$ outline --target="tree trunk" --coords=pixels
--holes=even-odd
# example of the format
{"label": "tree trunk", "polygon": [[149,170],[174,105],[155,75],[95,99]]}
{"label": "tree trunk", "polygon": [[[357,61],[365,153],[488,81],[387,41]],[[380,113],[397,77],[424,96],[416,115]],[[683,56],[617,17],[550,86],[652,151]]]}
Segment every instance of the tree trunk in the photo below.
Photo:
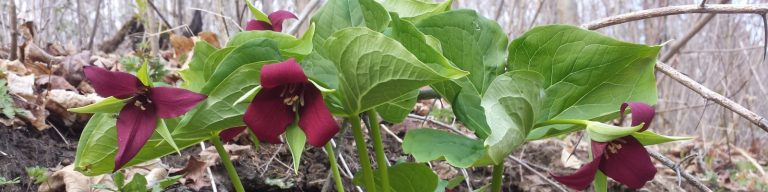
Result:
{"label": "tree trunk", "polygon": [[11,39],[10,56],[10,60],[16,60],[18,57],[18,50],[17,52],[18,46],[17,47],[18,41],[18,36],[16,8],[15,4],[15,0],[10,0],[9,11],[8,10],[9,16],[9,21],[11,29],[10,37]]}

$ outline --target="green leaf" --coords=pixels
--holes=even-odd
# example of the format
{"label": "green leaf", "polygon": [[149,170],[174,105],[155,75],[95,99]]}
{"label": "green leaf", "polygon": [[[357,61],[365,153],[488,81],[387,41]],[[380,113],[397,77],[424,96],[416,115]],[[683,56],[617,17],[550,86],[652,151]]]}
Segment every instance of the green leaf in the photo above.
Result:
{"label": "green leaf", "polygon": [[486,93],[482,99],[481,105],[485,110],[485,114],[491,133],[486,139],[484,143],[488,150],[488,154],[496,164],[503,163],[504,159],[520,145],[525,142],[526,135],[533,127],[541,109],[543,93],[543,78],[539,73],[531,71],[512,71],[499,76],[491,83]]}
{"label": "green leaf", "polygon": [[[493,79],[503,72],[507,45],[507,36],[496,22],[483,17],[471,10],[455,10],[428,17],[416,23],[416,27],[426,35],[426,43],[432,47],[440,47],[439,53],[460,69],[470,72],[465,78],[432,84],[432,88],[450,102],[457,118],[476,134],[479,138],[486,138],[490,132],[490,128],[486,122],[486,118],[480,103],[483,94]],[[435,39],[439,43],[429,43]]]}
{"label": "green leaf", "polygon": [[[544,85],[546,95],[540,117],[537,122],[553,119],[581,119],[597,121],[605,121],[616,117],[618,106],[627,101],[641,102],[655,104],[657,99],[654,66],[660,47],[635,44],[619,41],[596,32],[585,30],[575,26],[557,25],[552,25],[534,28],[513,41],[509,47],[508,69],[513,70],[529,70],[536,71],[544,76]],[[537,128],[530,133],[527,139],[532,140],[564,134],[579,129],[570,125],[555,125]]]}
{"label": "green leaf", "polygon": [[293,167],[295,174],[299,174],[298,173],[299,166],[301,162],[301,157],[304,151],[307,139],[305,134],[301,128],[295,123],[291,124],[286,130],[285,134],[285,138],[292,156],[293,163]]}
{"label": "green leaf", "polygon": [[214,52],[217,50],[217,49],[208,43],[204,41],[199,41],[195,43],[194,51],[191,59],[188,65],[188,68],[179,71],[179,74],[184,81],[181,85],[181,87],[195,92],[199,92],[205,84],[206,80],[208,80],[204,78],[204,67],[206,59]]}
{"label": "green leaf", "polygon": [[635,133],[643,127],[643,124],[638,125],[633,127],[623,127],[611,125],[599,122],[589,121],[586,126],[586,131],[591,140],[601,142],[606,142],[610,141]]}
{"label": "green leaf", "polygon": [[216,87],[223,79],[228,77],[231,73],[243,65],[256,62],[267,61],[278,61],[282,60],[282,56],[281,56],[275,41],[267,39],[254,39],[244,43],[231,51],[230,53],[225,56],[217,66],[207,83],[202,90],[203,93],[208,93]]}
{"label": "green leaf", "polygon": [[123,191],[130,191],[134,192],[147,191],[147,181],[144,175],[138,174],[134,174],[132,180],[124,186]]}
{"label": "green leaf", "polygon": [[144,60],[144,62],[136,73],[137,78],[141,81],[144,86],[148,86],[150,87],[152,86],[152,82],[149,78],[148,64],[148,60]]}
{"label": "green leaf", "polygon": [[[207,99],[200,103],[197,107],[180,118],[180,122],[170,119],[165,119],[168,128],[170,128],[171,136],[180,150],[194,145],[209,138],[220,131],[227,128],[243,126],[242,115],[245,111],[248,104],[244,103],[233,105],[236,100],[259,84],[259,72],[262,66],[276,61],[264,61],[244,65],[234,71],[211,91]],[[84,130],[79,143],[76,158],[75,169],[86,175],[96,175],[111,172],[114,166],[114,158],[117,148],[115,125],[115,119],[113,113],[105,117],[106,114],[96,113],[89,122]],[[153,134],[141,150],[125,167],[141,163],[173,153],[175,149],[158,134]]]}
{"label": "green leaf", "polygon": [[327,38],[331,36],[335,32],[345,28],[354,27],[366,27],[375,31],[382,32],[387,26],[389,22],[389,16],[387,10],[378,3],[373,0],[328,0],[312,17],[311,22],[317,24],[317,29],[312,43],[317,47],[323,45]]}
{"label": "green leaf", "polygon": [[118,99],[114,97],[107,97],[102,100],[92,104],[81,107],[66,109],[71,112],[82,113],[118,113],[123,107],[128,99]]}
{"label": "green leaf", "polygon": [[156,131],[164,140],[166,142],[172,146],[173,148],[177,153],[177,154],[181,155],[180,151],[176,144],[175,143],[167,126],[164,119],[159,119],[158,123],[157,121]]}
{"label": "green leaf", "polygon": [[416,0],[377,0],[384,7],[389,11],[394,12],[400,15],[405,18],[416,18],[416,19],[429,17],[429,16],[444,12],[445,11],[450,10],[451,6],[453,0],[447,0],[443,2],[431,2]]}
{"label": "green leaf", "polygon": [[234,105],[239,104],[244,102],[248,102],[253,100],[253,99],[256,95],[261,89],[262,88],[260,85],[253,88],[247,92],[233,103]]}
{"label": "green leaf", "polygon": [[443,55],[459,68],[470,73],[467,77],[475,87],[478,93],[484,93],[487,87],[493,79],[504,71],[504,64],[507,54],[506,50],[508,41],[507,36],[499,24],[492,20],[479,16],[474,10],[453,10],[426,18],[416,23],[416,27],[422,32],[435,38],[440,41]]}
{"label": "green leaf", "polygon": [[203,77],[205,82],[207,82],[211,77],[218,66],[225,57],[237,47],[226,47],[221,49],[220,49],[213,52],[208,56],[204,63],[203,68]]}
{"label": "green leaf", "polygon": [[275,41],[282,54],[287,57],[293,57],[300,60],[309,54],[313,49],[313,38],[315,29],[315,25],[311,24],[309,28],[300,39],[288,34],[269,30],[264,30],[244,31],[236,34],[228,41],[227,47],[234,47],[239,46],[251,40],[262,38],[263,39],[269,39]]}
{"label": "green leaf", "polygon": [[647,130],[646,131],[640,132],[635,132],[631,134],[634,137],[643,145],[653,145],[658,144],[675,141],[686,140],[692,139],[694,137],[690,137],[672,136],[660,135],[651,131]]}
{"label": "green leaf", "polygon": [[113,172],[112,178],[114,182],[118,189],[122,189],[124,187],[125,183],[125,178],[122,172],[115,172],[114,174]]}
{"label": "green leaf", "polygon": [[[421,163],[401,163],[388,167],[388,171],[390,182],[389,191],[400,192],[421,192],[434,191],[438,185],[438,177],[429,167]],[[378,174],[379,170],[375,170],[374,173],[375,177],[374,178],[378,189],[382,190],[380,174]],[[356,175],[352,181],[357,185],[362,185],[362,176]]]}
{"label": "green leaf", "polygon": [[251,0],[245,0],[246,3],[250,11],[254,17],[255,19],[266,22],[270,24],[271,24],[271,21],[266,14],[256,8],[250,1]]}
{"label": "green leaf", "polygon": [[397,98],[390,102],[385,103],[375,108],[376,112],[381,116],[383,120],[392,123],[399,123],[403,121],[413,109],[417,100],[419,94],[419,90],[414,90],[403,95]]}
{"label": "green leaf", "polygon": [[594,178],[593,184],[595,192],[607,192],[608,187],[607,182],[607,177],[602,171],[598,170]]}
{"label": "green leaf", "polygon": [[83,130],[79,140],[75,157],[74,169],[88,176],[93,176],[105,173],[109,173],[113,170],[114,164],[114,157],[117,150],[116,125],[116,121],[115,114],[99,113],[95,113],[91,118],[86,125]]}
{"label": "green leaf", "polygon": [[175,176],[170,176],[159,181],[158,184],[160,189],[164,189],[169,187],[173,185],[178,182],[178,180],[184,175],[177,175]]}
{"label": "green leaf", "polygon": [[421,62],[398,42],[379,33],[366,28],[349,28],[334,33],[326,42],[323,47],[323,55],[334,63],[339,73],[339,86],[338,91],[341,96],[341,103],[348,114],[358,114],[382,104],[394,100],[404,94],[423,86],[438,82],[463,76],[464,72],[457,69],[442,69],[432,65],[428,65]]}
{"label": "green leaf", "polygon": [[451,165],[462,168],[467,168],[473,165],[477,161],[483,157],[486,151],[481,141],[471,139],[463,136],[429,128],[421,128],[419,129],[412,129],[407,132],[402,145],[403,152],[412,155],[417,162],[428,162],[432,160],[444,159]]}

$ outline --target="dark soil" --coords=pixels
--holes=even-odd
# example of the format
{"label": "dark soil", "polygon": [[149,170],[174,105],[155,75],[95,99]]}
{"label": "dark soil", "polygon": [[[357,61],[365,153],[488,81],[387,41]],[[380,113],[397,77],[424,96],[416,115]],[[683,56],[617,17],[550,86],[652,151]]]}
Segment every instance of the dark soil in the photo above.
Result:
{"label": "dark soil", "polygon": [[0,154],[0,176],[9,179],[19,178],[21,183],[8,185],[0,186],[0,191],[6,192],[23,191],[36,191],[37,187],[28,176],[25,169],[29,167],[39,166],[49,168],[71,164],[74,160],[78,136],[66,130],[60,130],[70,144],[66,144],[53,128],[41,132],[33,128],[28,127],[14,128],[0,126],[0,150],[8,155]]}

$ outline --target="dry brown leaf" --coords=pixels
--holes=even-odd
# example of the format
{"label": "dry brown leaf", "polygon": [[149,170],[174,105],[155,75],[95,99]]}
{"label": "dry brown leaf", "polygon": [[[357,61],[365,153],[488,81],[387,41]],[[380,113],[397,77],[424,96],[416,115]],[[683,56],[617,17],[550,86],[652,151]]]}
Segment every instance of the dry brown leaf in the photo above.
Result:
{"label": "dry brown leaf", "polygon": [[57,89],[61,89],[71,91],[77,91],[77,89],[73,86],[63,77],[56,75],[42,75],[36,78],[38,79],[35,82],[36,85],[41,86],[46,90],[49,88],[47,84],[51,83],[50,84],[50,89],[52,90]]}
{"label": "dry brown leaf", "polygon": [[198,33],[198,35],[200,38],[202,40],[207,42],[213,46],[217,48],[221,48],[221,46],[219,42],[216,34],[212,32],[209,32],[205,31],[207,32],[202,32]]}
{"label": "dry brown leaf", "polygon": [[20,76],[10,72],[7,76],[7,82],[8,90],[10,94],[14,94],[26,97],[34,97],[34,89],[35,75]]}
{"label": "dry brown leaf", "polygon": [[179,181],[188,187],[199,191],[202,187],[210,186],[210,181],[206,174],[206,170],[210,165],[204,161],[198,159],[200,158],[194,156],[190,156],[185,167],[177,170],[171,170],[171,175],[184,175]]}
{"label": "dry brown leaf", "polygon": [[69,165],[59,170],[54,172],[47,181],[41,184],[38,189],[38,192],[51,192],[56,191],[79,192],[87,191],[96,192],[106,192],[109,190],[97,189],[92,189],[91,187],[96,184],[103,185],[113,189],[117,189],[111,177],[107,174],[92,177],[86,176],[79,172],[73,170],[74,165]]}
{"label": "dry brown leaf", "polygon": [[29,73],[27,69],[21,61],[17,60],[11,61],[7,60],[4,60],[0,61],[0,69],[1,69],[7,73],[9,72],[21,75]]}
{"label": "dry brown leaf", "polygon": [[170,36],[171,46],[173,47],[175,54],[176,58],[180,58],[184,55],[185,55],[193,49],[194,45],[194,43],[192,39],[181,35],[171,34]]}
{"label": "dry brown leaf", "polygon": [[[247,152],[251,150],[251,146],[230,144],[225,144],[224,146],[225,150],[229,153],[230,160],[236,160]],[[199,157],[200,155],[200,160],[208,162],[210,165],[214,165],[218,163],[219,157],[218,153],[214,147],[215,146],[211,146],[200,152]]]}

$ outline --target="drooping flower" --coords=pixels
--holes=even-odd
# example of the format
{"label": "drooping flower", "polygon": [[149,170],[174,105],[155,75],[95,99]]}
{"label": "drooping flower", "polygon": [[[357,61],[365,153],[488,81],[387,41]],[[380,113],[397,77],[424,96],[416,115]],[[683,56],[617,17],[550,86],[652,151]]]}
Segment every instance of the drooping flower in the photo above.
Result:
{"label": "drooping flower", "polygon": [[270,30],[278,32],[282,32],[282,26],[283,22],[287,19],[297,19],[298,17],[292,13],[288,11],[282,10],[281,10],[268,14],[269,22],[253,19],[248,22],[246,28],[244,28],[248,31],[253,30]]}
{"label": "drooping flower", "polygon": [[[260,141],[271,143],[282,143],[280,136],[285,132],[287,127],[298,119],[298,125],[304,132],[310,145],[317,147],[323,147],[340,129],[324,102],[320,91],[305,75],[298,63],[293,58],[283,62],[265,65],[261,70],[260,77],[262,89],[254,96],[243,117],[245,124],[250,128]],[[228,140],[242,132],[245,128],[234,128],[223,131],[220,135],[224,140]]]}
{"label": "drooping flower", "polygon": [[[633,189],[641,188],[648,181],[652,180],[656,174],[656,169],[651,161],[648,153],[644,147],[637,139],[630,135],[629,135],[606,142],[591,141],[591,150],[594,158],[591,162],[584,165],[573,174],[564,176],[558,176],[550,174],[557,181],[564,184],[569,187],[578,190],[585,190],[593,180],[598,170],[602,171],[607,176]],[[646,130],[652,121],[655,111],[651,106],[643,103],[623,103],[619,111],[623,118],[626,107],[630,107],[632,116],[632,126],[636,126],[644,123],[642,128],[638,132]]]}
{"label": "drooping flower", "polygon": [[114,97],[120,99],[127,99],[124,105],[118,115],[116,129],[117,127],[117,134],[118,150],[115,156],[115,164],[114,171],[118,170],[135,156],[153,133],[159,118],[172,118],[177,117],[189,111],[198,103],[207,97],[206,96],[183,89],[170,87],[150,87],[145,85],[135,76],[128,73],[108,71],[102,68],[91,66],[85,66],[83,70],[87,78],[98,95],[104,97]]}

